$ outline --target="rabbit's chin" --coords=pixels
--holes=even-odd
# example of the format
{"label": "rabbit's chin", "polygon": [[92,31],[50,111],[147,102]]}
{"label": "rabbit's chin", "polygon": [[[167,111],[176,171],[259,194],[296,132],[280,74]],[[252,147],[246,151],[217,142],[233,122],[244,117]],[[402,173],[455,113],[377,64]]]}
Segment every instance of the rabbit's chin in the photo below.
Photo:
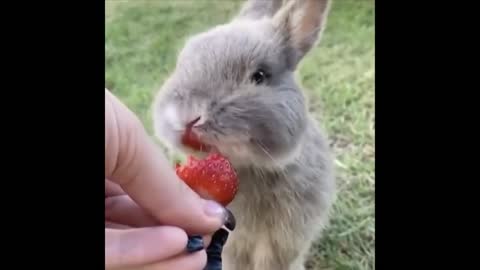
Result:
{"label": "rabbit's chin", "polygon": [[237,169],[250,168],[260,168],[267,170],[275,171],[281,169],[294,159],[294,155],[290,154],[287,156],[275,157],[271,155],[267,157],[256,154],[253,150],[239,144],[235,145],[229,144],[224,146],[220,145],[213,146],[209,144],[209,151],[198,151],[182,145],[177,144],[173,146],[186,155],[191,155],[197,158],[202,159],[206,157],[209,153],[215,152],[219,153],[228,159],[233,166]]}
{"label": "rabbit's chin", "polygon": [[240,144],[236,145],[229,144],[224,146],[220,145],[216,146],[214,149],[220,153],[228,159],[236,169],[249,168],[261,168],[265,170],[276,171],[281,170],[290,163],[294,161],[297,154],[298,154],[298,150],[294,150],[293,152],[287,153],[280,156],[262,152],[262,154],[257,153],[256,151],[250,148]]}

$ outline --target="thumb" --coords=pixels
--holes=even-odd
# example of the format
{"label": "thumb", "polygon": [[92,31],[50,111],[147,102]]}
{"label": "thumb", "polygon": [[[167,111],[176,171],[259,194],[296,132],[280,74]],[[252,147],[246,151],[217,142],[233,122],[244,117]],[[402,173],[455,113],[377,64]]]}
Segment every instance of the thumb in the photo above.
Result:
{"label": "thumb", "polygon": [[224,224],[228,214],[224,207],[212,201],[203,200],[181,180],[177,176],[173,168],[148,136],[142,124],[134,114],[106,89],[105,100],[105,131],[106,135],[105,148],[105,177],[119,184],[122,188],[136,203],[164,225],[170,225],[182,228],[191,234],[208,234],[214,232]]}

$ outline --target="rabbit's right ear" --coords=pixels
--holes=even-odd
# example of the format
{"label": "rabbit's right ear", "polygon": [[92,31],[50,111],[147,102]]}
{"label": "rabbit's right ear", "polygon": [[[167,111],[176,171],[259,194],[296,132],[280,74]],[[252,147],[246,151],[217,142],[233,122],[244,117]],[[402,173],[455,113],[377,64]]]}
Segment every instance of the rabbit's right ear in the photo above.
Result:
{"label": "rabbit's right ear", "polygon": [[272,17],[280,8],[285,0],[247,0],[243,7],[236,18],[260,19],[264,17]]}
{"label": "rabbit's right ear", "polygon": [[291,49],[288,53],[289,63],[293,69],[298,63],[311,49],[319,39],[325,27],[327,17],[329,12],[331,0],[291,0],[276,13],[272,19],[274,25],[279,36],[283,37],[283,46]]}

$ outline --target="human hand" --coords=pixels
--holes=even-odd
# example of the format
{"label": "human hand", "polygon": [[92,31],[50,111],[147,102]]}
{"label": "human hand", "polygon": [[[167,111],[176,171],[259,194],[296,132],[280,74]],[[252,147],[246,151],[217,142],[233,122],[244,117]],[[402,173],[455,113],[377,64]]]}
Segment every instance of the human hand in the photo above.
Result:
{"label": "human hand", "polygon": [[194,269],[202,269],[206,262],[206,256],[204,250],[190,254],[186,250],[188,239],[187,235],[210,235],[223,225],[227,216],[226,210],[216,202],[203,200],[177,177],[173,169],[148,136],[137,117],[106,89],[105,100],[105,156],[106,200],[106,224],[105,235],[106,269]]}
{"label": "human hand", "polygon": [[[187,255],[210,245],[211,235],[203,236],[203,243],[197,239],[194,239],[187,244],[187,236],[185,232],[177,227],[167,226],[159,226],[158,222],[131,200],[127,194],[116,184],[109,180],[105,180],[105,216],[106,238],[106,243],[110,243],[114,241],[110,246],[106,245],[106,269],[140,269],[164,269],[200,269],[205,263],[206,258],[204,252],[196,252],[200,254]],[[122,250],[128,251],[130,255],[125,256]],[[146,266],[145,264],[150,261],[156,261]],[[130,265],[128,268],[120,267]],[[143,230],[148,227],[150,230]],[[174,259],[170,259],[173,255]]]}

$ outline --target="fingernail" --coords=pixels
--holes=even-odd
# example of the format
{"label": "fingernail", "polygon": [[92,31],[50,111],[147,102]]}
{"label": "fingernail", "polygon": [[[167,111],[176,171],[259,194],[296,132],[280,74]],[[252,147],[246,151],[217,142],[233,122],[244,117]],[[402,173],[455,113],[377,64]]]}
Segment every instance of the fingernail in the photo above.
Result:
{"label": "fingernail", "polygon": [[228,238],[229,232],[224,229],[220,229],[212,236],[212,240],[209,246],[206,251],[207,253],[207,264],[203,270],[222,270],[222,254],[223,248]]}
{"label": "fingernail", "polygon": [[199,251],[203,249],[204,249],[204,245],[202,236],[190,236],[188,239],[187,245],[186,248],[187,252],[192,253]]}
{"label": "fingernail", "polygon": [[233,214],[230,210],[226,209],[227,215],[226,214],[225,226],[228,230],[233,231],[235,229],[236,225],[236,220]]}
{"label": "fingernail", "polygon": [[208,216],[220,218],[223,222],[225,221],[227,217],[227,213],[224,207],[214,201],[207,201],[205,207],[204,211]]}

